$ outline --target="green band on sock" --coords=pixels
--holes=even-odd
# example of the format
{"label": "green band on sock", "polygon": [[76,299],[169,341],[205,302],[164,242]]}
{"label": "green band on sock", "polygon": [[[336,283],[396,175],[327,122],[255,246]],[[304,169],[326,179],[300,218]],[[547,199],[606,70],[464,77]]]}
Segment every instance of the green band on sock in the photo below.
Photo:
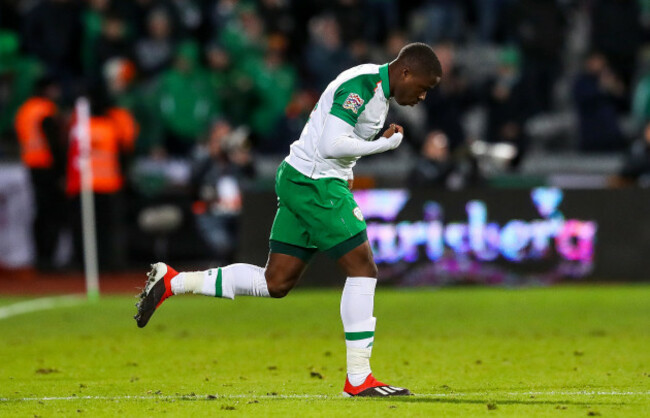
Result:
{"label": "green band on sock", "polygon": [[374,331],[367,331],[363,332],[346,332],[345,335],[345,339],[351,341],[361,340],[374,337]]}
{"label": "green band on sock", "polygon": [[221,298],[223,294],[222,285],[222,269],[218,268],[217,278],[215,284],[215,297],[217,297]]}

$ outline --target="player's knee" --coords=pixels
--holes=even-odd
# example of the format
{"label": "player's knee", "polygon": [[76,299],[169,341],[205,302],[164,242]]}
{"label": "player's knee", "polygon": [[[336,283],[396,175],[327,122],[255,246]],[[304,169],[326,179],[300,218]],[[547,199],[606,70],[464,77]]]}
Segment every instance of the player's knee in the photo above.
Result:
{"label": "player's knee", "polygon": [[268,287],[269,295],[273,298],[282,298],[286,296],[292,288],[288,286],[278,285],[269,285]]}
{"label": "player's knee", "polygon": [[286,296],[294,286],[295,281],[290,278],[284,277],[281,275],[266,271],[266,276],[267,286],[269,294],[272,298],[282,298]]}
{"label": "player's knee", "polygon": [[367,271],[367,274],[364,276],[367,277],[377,278],[378,274],[378,269],[375,263],[373,262],[372,262],[366,267]]}
{"label": "player's knee", "polygon": [[353,269],[354,272],[348,276],[354,276],[367,277],[376,278],[378,274],[378,270],[376,264],[372,261],[360,264]]}
{"label": "player's knee", "polygon": [[348,277],[366,277],[377,278],[378,272],[377,266],[374,262],[371,261],[367,262],[357,262],[353,264],[349,264],[342,266],[344,271]]}
{"label": "player's knee", "polygon": [[372,275],[371,277],[377,278],[378,276],[378,269],[375,263],[373,263],[372,266]]}
{"label": "player's knee", "polygon": [[292,285],[285,282],[281,283],[267,282],[268,292],[269,290],[269,295],[273,298],[282,298],[286,296],[290,291],[293,287]]}

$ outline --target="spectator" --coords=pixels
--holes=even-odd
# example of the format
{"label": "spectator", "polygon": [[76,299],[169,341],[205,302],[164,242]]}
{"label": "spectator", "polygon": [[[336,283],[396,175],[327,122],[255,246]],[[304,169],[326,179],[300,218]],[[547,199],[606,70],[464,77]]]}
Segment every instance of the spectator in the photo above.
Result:
{"label": "spectator", "polygon": [[460,42],[462,37],[465,24],[463,3],[455,0],[425,0],[422,5],[414,14],[416,23],[413,24],[414,29],[413,33],[414,37],[426,43],[433,44],[439,43],[445,41]]}
{"label": "spectator", "polygon": [[440,130],[446,133],[449,141],[449,146],[452,151],[466,142],[466,135],[462,126],[463,117],[472,102],[472,95],[469,87],[469,83],[461,73],[458,67],[455,63],[454,48],[452,44],[439,44],[435,49],[442,66],[443,74],[440,84],[437,88],[428,93],[427,98],[424,104],[427,111],[428,130]]}
{"label": "spectator", "polygon": [[210,122],[221,113],[210,89],[209,75],[199,63],[199,52],[198,47],[194,42],[186,41],[179,46],[176,55],[173,68],[161,74],[160,84],[155,95],[155,102],[159,113],[164,135],[164,148],[168,153],[178,156],[187,156],[198,140],[207,130]]}
{"label": "spectator", "polygon": [[131,42],[129,38],[127,25],[121,16],[115,13],[107,13],[102,21],[101,34],[97,39],[93,47],[94,55],[92,68],[95,70],[91,74],[91,88],[97,88],[101,82],[102,78],[101,72],[106,62],[110,59],[115,57],[132,58],[132,49]]}
{"label": "spectator", "polygon": [[192,0],[167,0],[171,8],[171,12],[174,19],[175,20],[173,26],[177,29],[179,37],[182,38],[200,39],[202,34],[201,28],[204,23],[202,10],[198,1]]}
{"label": "spectator", "polygon": [[361,4],[361,0],[335,0],[331,6],[334,17],[338,23],[341,39],[344,45],[348,45],[353,41],[362,37],[363,35],[363,30],[367,17],[364,13],[363,5]]}
{"label": "spectator", "polygon": [[387,34],[397,31],[399,28],[400,17],[397,0],[365,0],[364,20],[365,34],[365,38],[370,44],[382,43],[386,40]]}
{"label": "spectator", "polygon": [[156,113],[151,95],[147,85],[142,85],[135,82],[136,72],[135,66],[131,61],[121,58],[113,58],[106,63],[103,70],[109,101],[129,111],[138,122],[139,128],[139,133],[136,138],[134,152],[137,156],[148,155],[158,159],[165,155],[161,137],[161,127],[156,118]]}
{"label": "spectator", "polygon": [[241,65],[237,66],[232,62],[231,56],[226,49],[216,43],[210,43],[206,49],[206,60],[210,74],[210,83],[214,96],[219,103],[219,106],[228,120],[237,125],[246,124],[250,117],[251,109],[255,106],[254,81],[255,74],[249,74],[241,68]]}
{"label": "spectator", "polygon": [[255,105],[250,111],[249,126],[257,137],[260,145],[268,140],[273,134],[273,130],[277,125],[282,117],[286,107],[290,101],[296,85],[296,74],[293,68],[284,61],[284,53],[286,41],[279,35],[269,40],[269,48],[263,60],[249,60],[244,70],[254,82]]}
{"label": "spectator", "polygon": [[398,30],[387,33],[386,40],[380,48],[375,48],[372,62],[388,62],[399,54],[399,52],[405,45],[409,43],[408,39],[405,33]]}
{"label": "spectator", "polygon": [[446,188],[447,181],[454,168],[453,164],[450,158],[448,135],[441,131],[432,131],[427,134],[422,145],[421,151],[416,163],[409,175],[408,180],[409,186],[414,187],[418,186],[437,187]]}
{"label": "spectator", "polygon": [[[94,194],[95,212],[97,231],[97,249],[99,267],[103,271],[114,271],[124,268],[126,261],[124,225],[124,198],[123,194],[126,158],[132,152],[138,127],[132,116],[127,110],[115,107],[109,107],[107,102],[96,100],[92,104],[92,115],[89,120],[90,152],[89,156],[93,174],[91,187]],[[77,124],[73,128],[68,157],[67,180],[66,191],[70,199],[75,260],[76,264],[81,265],[83,251],[82,240],[81,204],[80,199],[81,185],[79,167],[79,135]]]}
{"label": "spectator", "polygon": [[512,33],[512,37],[520,49],[523,56],[522,81],[529,94],[528,99],[531,103],[531,109],[532,113],[548,112],[551,108],[555,82],[562,70],[561,54],[563,50],[566,26],[566,18],[558,1],[552,0],[521,0],[512,3],[508,15],[508,20]]}
{"label": "spectator", "polygon": [[168,13],[164,8],[153,9],[147,18],[147,32],[144,38],[138,40],[135,46],[135,59],[141,75],[144,79],[148,79],[156,75],[169,66],[173,58],[174,46],[171,23]]}
{"label": "spectator", "polygon": [[0,31],[0,135],[0,139],[5,136],[9,136],[9,130],[13,126],[15,114],[18,109],[32,94],[37,81],[43,72],[43,68],[39,61],[29,56],[20,55],[18,51],[19,47],[19,40],[14,32]]}
{"label": "spectator", "polygon": [[416,163],[408,177],[408,184],[413,187],[422,187],[443,188],[455,190],[470,186],[476,186],[481,182],[478,164],[475,158],[469,154],[468,149],[464,147],[450,152],[448,136],[444,132],[433,130],[426,135]]}
{"label": "spectator", "polygon": [[232,58],[234,63],[238,65],[244,61],[250,59],[256,59],[262,56],[264,52],[265,42],[264,34],[265,35],[263,22],[253,6],[242,6],[236,19],[231,20],[225,28],[221,32],[218,39],[220,44],[228,51]]}
{"label": "spectator", "polygon": [[368,43],[362,38],[358,38],[350,42],[348,50],[352,60],[354,62],[358,65],[372,62],[371,53]]}
{"label": "spectator", "polygon": [[75,88],[74,84],[81,71],[80,53],[81,9],[76,1],[70,0],[43,0],[26,14],[24,25],[24,39],[26,50],[41,60],[45,66],[47,73],[62,83],[65,96],[69,96]]}
{"label": "spectator", "polygon": [[641,137],[632,143],[628,150],[626,158],[620,173],[621,178],[635,182],[643,187],[650,187],[650,122],[646,122]]}
{"label": "spectator", "polygon": [[283,155],[289,152],[290,145],[299,137],[317,102],[318,98],[317,93],[307,90],[302,90],[295,93],[286,108],[283,116],[280,120],[276,128],[272,129],[266,141],[261,144],[260,151],[270,154]]}
{"label": "spectator", "polygon": [[334,17],[330,15],[313,18],[309,23],[310,29],[310,40],[304,52],[306,59],[306,66],[310,75],[311,83],[314,89],[320,91],[324,90],[328,83],[333,79],[341,72],[353,65],[352,58],[346,50],[342,41],[339,25]]}
{"label": "spectator", "polygon": [[35,201],[36,214],[32,229],[36,250],[36,266],[38,270],[47,272],[54,269],[54,257],[60,233],[65,225],[66,213],[64,187],[66,151],[66,137],[64,133],[64,124],[59,106],[61,98],[61,88],[52,78],[44,78],[39,83],[36,95],[25,102],[17,112],[15,123],[17,136],[20,144],[22,161],[29,170]]}
{"label": "spectator", "polygon": [[150,15],[154,9],[165,9],[169,14],[170,8],[166,0],[133,0],[135,1],[121,2],[119,3],[124,8],[123,12],[132,26],[134,39],[139,39],[147,35]]}
{"label": "spectator", "polygon": [[488,82],[486,91],[487,121],[486,141],[492,143],[506,142],[514,145],[517,150],[517,156],[510,164],[514,168],[519,164],[527,148],[527,139],[524,129],[524,125],[530,113],[528,106],[530,99],[524,88],[520,67],[520,56],[517,50],[513,48],[507,48],[502,51],[497,76]]}
{"label": "spectator", "polygon": [[215,261],[221,263],[230,263],[234,260],[235,252],[237,248],[238,220],[242,205],[241,194],[242,182],[254,176],[254,171],[245,129],[241,128],[235,130],[225,121],[219,121],[212,126],[206,143],[199,148],[193,162],[192,183],[195,190],[196,201],[193,208],[199,232],[212,251]]}
{"label": "spectator", "polygon": [[479,41],[487,44],[494,43],[499,31],[499,24],[503,19],[502,13],[509,0],[473,0],[473,3],[476,14],[477,22],[477,33]]}
{"label": "spectator", "polygon": [[289,38],[295,29],[295,18],[291,13],[289,0],[260,0],[259,5],[259,13],[264,22],[264,26],[269,33],[279,33]]}
{"label": "spectator", "polygon": [[207,9],[206,14],[212,28],[212,37],[218,40],[221,30],[229,25],[234,20],[237,18],[239,0],[215,0]]}
{"label": "spectator", "polygon": [[105,15],[109,12],[111,4],[111,0],[91,0],[87,9],[82,14],[82,22],[83,30],[82,34],[81,57],[84,75],[88,78],[96,76],[99,70],[97,59],[97,53],[96,49],[97,43],[102,33],[105,17]]}
{"label": "spectator", "polygon": [[579,150],[584,151],[606,151],[621,150],[625,145],[625,141],[621,132],[618,119],[618,110],[620,103],[624,98],[625,87],[609,67],[605,57],[600,52],[592,52],[585,58],[583,71],[577,76],[573,86],[573,94],[577,109],[579,124]]}
{"label": "spectator", "polygon": [[614,74],[622,81],[625,87],[629,87],[636,67],[636,55],[642,43],[641,20],[641,11],[637,0],[595,0],[593,5],[591,22],[592,48],[601,52],[605,57]]}
{"label": "spectator", "polygon": [[633,92],[632,101],[632,114],[636,124],[640,127],[650,120],[650,73],[647,73],[641,77],[636,86]]}

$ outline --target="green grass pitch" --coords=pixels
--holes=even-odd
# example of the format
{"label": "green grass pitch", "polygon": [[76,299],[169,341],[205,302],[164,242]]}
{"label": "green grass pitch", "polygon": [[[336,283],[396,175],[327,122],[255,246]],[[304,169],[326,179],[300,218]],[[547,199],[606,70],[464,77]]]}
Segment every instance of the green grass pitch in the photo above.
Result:
{"label": "green grass pitch", "polygon": [[[462,288],[403,290],[379,289],[374,307],[378,322],[372,363],[375,376],[393,385],[409,387],[417,396],[379,400],[343,398],[345,351],[339,316],[340,290],[298,290],[282,300],[243,298],[232,301],[189,295],[168,300],[144,329],[138,329],[133,320],[135,298],[124,296],[103,297],[97,304],[84,304],[13,316],[0,320],[0,416],[108,416],[396,416],[519,416],[579,417],[588,416],[650,416],[650,286],[564,287],[522,289]],[[0,298],[0,310],[25,298]]]}

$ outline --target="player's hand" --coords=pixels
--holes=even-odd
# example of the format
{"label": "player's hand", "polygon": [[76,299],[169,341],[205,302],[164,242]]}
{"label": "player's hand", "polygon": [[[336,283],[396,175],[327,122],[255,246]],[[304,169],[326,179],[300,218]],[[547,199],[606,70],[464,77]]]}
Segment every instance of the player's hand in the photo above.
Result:
{"label": "player's hand", "polygon": [[383,137],[389,138],[396,133],[400,133],[403,134],[403,127],[394,123],[390,125],[388,129],[384,132]]}
{"label": "player's hand", "polygon": [[[400,145],[403,138],[403,130],[402,126],[395,124],[391,124],[389,128],[384,132],[383,136],[389,143],[389,149],[394,150]],[[398,133],[400,135],[394,135]]]}

